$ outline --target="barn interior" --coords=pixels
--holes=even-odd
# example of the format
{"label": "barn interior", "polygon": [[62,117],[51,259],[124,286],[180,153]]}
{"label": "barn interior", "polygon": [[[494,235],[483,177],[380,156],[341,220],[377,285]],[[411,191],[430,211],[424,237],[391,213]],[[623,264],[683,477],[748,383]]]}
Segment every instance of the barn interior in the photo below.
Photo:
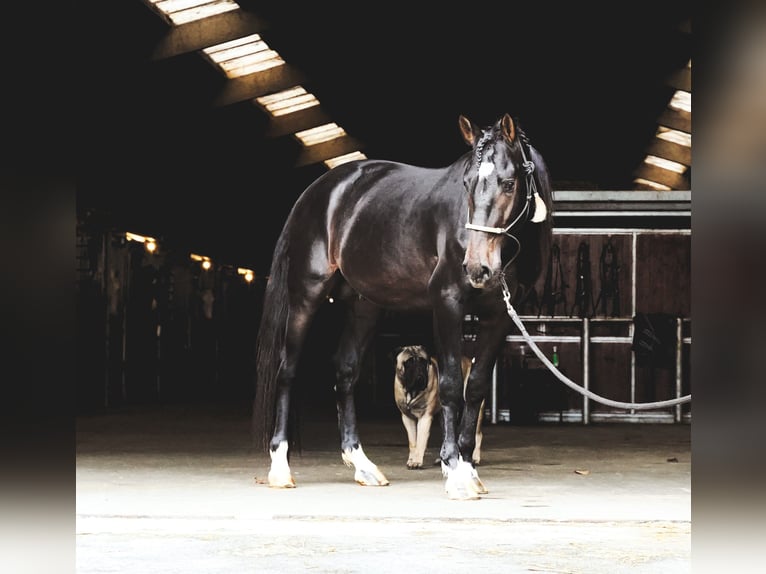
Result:
{"label": "barn interior", "polygon": [[[467,149],[457,128],[460,113],[485,126],[507,113],[516,118],[551,169],[555,204],[555,256],[520,313],[539,348],[574,382],[610,399],[640,404],[691,395],[691,2],[638,2],[627,5],[519,3],[453,8],[393,2],[366,7],[358,3],[138,0],[105,3],[85,0],[77,5],[80,17],[112,24],[87,27],[83,40],[91,63],[80,111],[77,202],[77,392],[80,528],[82,552],[78,571],[95,573],[132,549],[117,533],[156,533],[179,554],[190,551],[183,534],[167,536],[168,519],[202,537],[211,530],[191,515],[220,521],[213,548],[236,568],[249,542],[240,539],[227,549],[218,534],[292,525],[289,514],[321,528],[363,518],[348,510],[311,508],[315,500],[303,498],[288,510],[269,506],[262,460],[253,475],[246,432],[254,388],[253,353],[273,248],[287,214],[305,187],[335,164],[362,156],[432,167],[446,166]],[[561,385],[514,329],[498,358],[485,418],[494,455],[480,472],[492,478],[499,507],[461,510],[458,519],[443,514],[438,467],[420,474],[391,471],[409,496],[430,496],[424,511],[433,526],[455,519],[512,528],[531,523],[614,524],[665,532],[670,542],[654,554],[640,550],[630,572],[688,572],[691,403],[650,410],[609,407]],[[393,347],[430,338],[430,316],[385,314],[356,391],[357,411],[382,459],[393,465],[407,443],[391,393]],[[302,387],[302,411],[335,425],[331,356],[340,327],[337,308],[328,304],[316,318],[300,368],[325,383]],[[333,496],[348,488],[332,434],[321,424],[303,459],[308,488],[317,495],[330,483]],[[235,493],[256,489],[248,504],[264,506],[256,514],[240,514],[233,497],[214,513],[210,483],[222,475]],[[577,496],[580,485],[567,483],[556,503],[542,502],[551,494],[538,481],[570,480],[574,471],[578,481],[593,473],[585,507],[566,507],[565,495]],[[357,509],[382,523],[410,522],[411,506],[380,509],[365,498]],[[183,467],[195,475],[188,488],[205,507],[193,513],[171,494]],[[168,567],[167,559],[144,545],[129,565],[144,573]],[[514,496],[509,474],[524,472],[533,494],[508,506],[501,501]],[[590,571],[617,572],[621,540],[611,536],[608,555]],[[129,493],[101,505],[126,472],[135,482]],[[602,489],[611,489],[613,512],[594,513]],[[286,567],[273,562],[263,571],[305,571],[308,563]],[[465,317],[464,348],[471,353],[473,319]],[[512,449],[525,449],[519,436],[539,443],[520,460]],[[542,559],[536,554],[518,565],[534,572]],[[436,427],[428,454],[436,457],[440,432]],[[325,543],[306,530],[312,553]],[[344,550],[342,571],[359,571]],[[555,477],[536,454],[568,474]],[[544,572],[566,567],[549,555]],[[621,462],[600,467],[608,452]],[[120,522],[121,513],[136,513],[132,522]],[[192,459],[214,464],[203,472]],[[487,558],[494,551],[478,543]]]}
{"label": "barn interior", "polygon": [[[135,0],[108,4],[82,2],[83,18],[94,15],[121,26],[88,28],[88,40],[98,72],[85,77],[91,93],[104,96],[82,101],[82,159],[77,194],[81,352],[89,357],[78,379],[78,407],[84,411],[127,403],[246,397],[253,391],[249,360],[275,240],[292,204],[309,183],[349,153],[433,167],[447,165],[466,150],[456,123],[460,113],[485,126],[507,112],[514,116],[550,166],[555,198],[561,276],[547,278],[554,297],[542,302],[547,277],[541,278],[526,317],[623,319],[620,325],[594,325],[596,337],[614,337],[617,363],[603,378],[632,381],[625,385],[599,389],[625,400],[676,393],[675,371],[637,372],[628,357],[636,314],[657,314],[661,322],[683,319],[684,395],[688,390],[691,133],[691,37],[689,2],[652,2],[614,13],[595,3],[557,8],[554,18],[545,4],[506,3],[492,8],[490,24],[485,11],[438,14],[397,2],[361,15],[347,3],[295,7],[282,3],[237,2],[187,3]],[[359,390],[362,408],[386,411],[389,367],[385,351],[400,337],[427,337],[429,318],[389,315],[382,329],[368,388]],[[562,363],[573,374],[581,369],[580,344],[557,343]],[[333,138],[306,146],[296,134],[326,125],[337,127]],[[592,287],[584,294],[577,262],[581,242],[587,243]],[[506,371],[526,362],[517,340],[508,343]],[[314,369],[331,353],[331,336],[317,340]],[[531,327],[561,329],[561,337],[576,336],[581,326],[555,322]],[[334,333],[333,309],[327,309],[317,330]],[[601,267],[604,254],[614,251],[613,281]],[[571,396],[557,399],[576,412],[580,401]],[[144,237],[155,238],[158,250],[147,252]],[[265,104],[288,91],[294,99]]]}

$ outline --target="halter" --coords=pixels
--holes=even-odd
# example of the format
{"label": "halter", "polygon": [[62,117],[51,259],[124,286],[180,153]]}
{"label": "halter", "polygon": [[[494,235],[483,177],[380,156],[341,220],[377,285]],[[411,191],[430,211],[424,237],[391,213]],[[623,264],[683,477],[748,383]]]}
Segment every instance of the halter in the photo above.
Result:
{"label": "halter", "polygon": [[[534,163],[526,158],[523,145],[519,144],[523,160],[522,165],[526,173],[527,181],[527,192],[524,207],[517,217],[506,227],[493,227],[474,224],[467,220],[465,226],[466,229],[497,234],[504,234],[515,240],[520,248],[520,243],[516,237],[509,233],[510,229],[514,227],[529,210],[530,201],[535,197],[535,201],[544,206],[537,191],[536,184],[533,175],[535,168]],[[490,136],[490,134],[486,134],[477,145],[477,160],[480,164],[484,145]]]}

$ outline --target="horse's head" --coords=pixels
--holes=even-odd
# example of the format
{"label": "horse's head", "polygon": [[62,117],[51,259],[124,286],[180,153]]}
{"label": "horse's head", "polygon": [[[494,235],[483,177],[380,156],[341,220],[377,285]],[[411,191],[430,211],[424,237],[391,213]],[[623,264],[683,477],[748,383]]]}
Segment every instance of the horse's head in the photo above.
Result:
{"label": "horse's head", "polygon": [[528,152],[524,148],[523,135],[509,115],[506,114],[490,127],[481,130],[472,121],[461,115],[459,119],[459,126],[464,139],[474,149],[464,172],[464,183],[468,198],[468,219],[465,227],[469,230],[463,266],[470,283],[474,288],[484,288],[501,273],[503,265],[501,251],[508,237],[514,240],[517,253],[521,246],[516,236],[528,221],[537,222],[543,221],[547,214],[545,204],[537,195],[532,173],[534,166]]}

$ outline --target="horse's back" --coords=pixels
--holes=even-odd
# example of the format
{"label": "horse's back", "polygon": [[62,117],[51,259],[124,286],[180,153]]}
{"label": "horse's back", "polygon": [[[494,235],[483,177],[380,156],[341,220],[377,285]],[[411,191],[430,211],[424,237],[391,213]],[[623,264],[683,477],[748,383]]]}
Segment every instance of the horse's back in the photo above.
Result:
{"label": "horse's back", "polygon": [[338,269],[354,290],[387,307],[423,307],[428,304],[427,286],[439,256],[440,248],[438,237],[448,225],[457,236],[456,224],[461,201],[459,177],[449,168],[426,168],[382,160],[360,160],[341,165],[324,174],[308,187],[296,204],[292,215],[295,232],[292,240],[306,243],[305,255],[316,258],[318,243],[325,250],[329,268]]}

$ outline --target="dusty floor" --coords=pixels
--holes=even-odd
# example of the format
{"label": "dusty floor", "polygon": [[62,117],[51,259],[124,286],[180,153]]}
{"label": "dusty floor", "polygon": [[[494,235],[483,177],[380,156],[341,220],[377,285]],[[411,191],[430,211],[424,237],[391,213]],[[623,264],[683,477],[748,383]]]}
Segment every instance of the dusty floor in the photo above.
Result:
{"label": "dusty floor", "polygon": [[[477,567],[483,573],[687,573],[691,571],[691,430],[689,424],[628,424],[512,426],[506,423],[484,425],[483,461],[478,473],[490,493],[475,501],[447,501],[438,465],[415,472],[406,468],[406,436],[399,420],[360,421],[364,450],[391,481],[388,487],[361,487],[353,481],[353,471],[342,463],[333,418],[310,421],[301,453],[290,460],[298,488],[274,490],[263,484],[268,470],[266,457],[250,448],[247,405],[136,407],[105,415],[78,417],[76,551],[78,573],[280,573],[346,573],[463,572]],[[438,440],[432,440],[426,459],[436,459]]]}

